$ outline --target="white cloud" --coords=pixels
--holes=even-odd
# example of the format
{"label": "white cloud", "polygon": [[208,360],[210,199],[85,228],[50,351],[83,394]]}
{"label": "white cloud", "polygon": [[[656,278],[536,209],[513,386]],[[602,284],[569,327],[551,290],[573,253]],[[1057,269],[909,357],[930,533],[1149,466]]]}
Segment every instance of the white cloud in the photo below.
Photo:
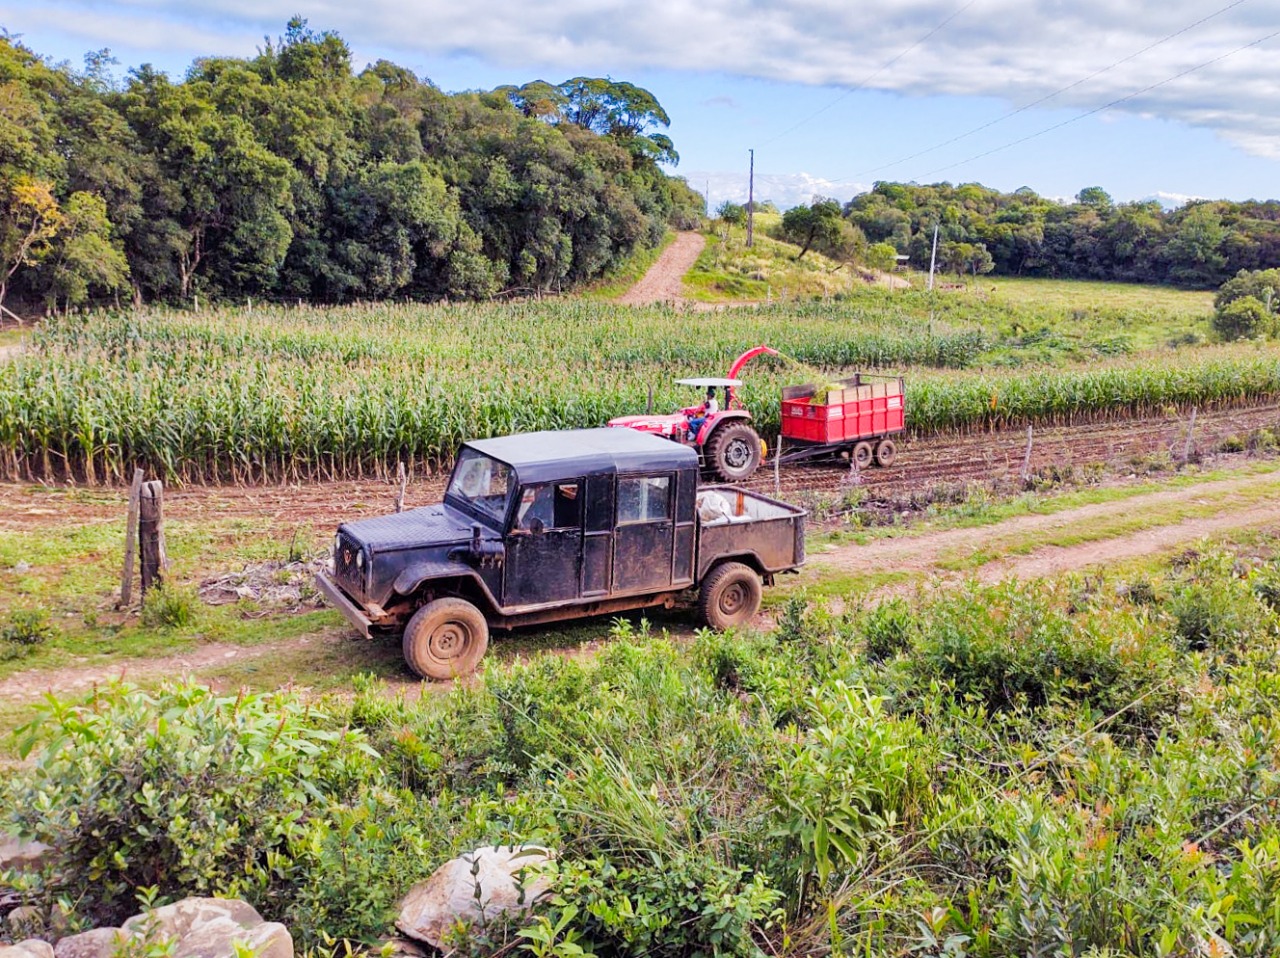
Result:
{"label": "white cloud", "polygon": [[[794,83],[865,87],[913,96],[942,94],[997,97],[1015,106],[1030,103],[1127,57],[1133,58],[1065,91],[1045,105],[1086,110],[1161,84],[1115,107],[1125,112],[1159,117],[1213,130],[1250,154],[1280,160],[1280,36],[1168,83],[1170,77],[1241,47],[1280,28],[1273,0],[1249,0],[1137,56],[1132,55],[1214,12],[1200,0],[1164,0],[1160,5],[1129,0],[984,0],[960,11],[950,23],[886,68],[884,64],[961,9],[959,0],[885,0],[873,6],[833,0],[765,4],[757,0],[654,0],[641,6],[626,0],[492,0],[482,7],[441,0],[363,0],[312,0],[303,7],[313,26],[336,29],[356,47],[379,47],[427,56],[461,54],[524,70],[613,73],[655,68],[719,72]],[[240,38],[275,34],[299,6],[296,0],[46,0],[34,11],[24,2],[20,19],[76,30],[105,44],[124,34],[137,46],[157,30],[169,31],[171,46],[226,49],[228,32]],[[216,47],[208,42],[209,33],[223,37]]]}
{"label": "white cloud", "polygon": [[[845,180],[833,181],[805,173],[789,174],[758,174],[755,178],[755,199],[759,202],[771,201],[783,210],[810,202],[814,196],[834,198],[842,203],[869,189],[871,184],[861,183]],[[713,211],[726,200],[741,204],[746,203],[748,198],[748,176],[746,170],[739,172],[680,171],[680,175],[686,178],[692,188],[710,197],[709,208]]]}

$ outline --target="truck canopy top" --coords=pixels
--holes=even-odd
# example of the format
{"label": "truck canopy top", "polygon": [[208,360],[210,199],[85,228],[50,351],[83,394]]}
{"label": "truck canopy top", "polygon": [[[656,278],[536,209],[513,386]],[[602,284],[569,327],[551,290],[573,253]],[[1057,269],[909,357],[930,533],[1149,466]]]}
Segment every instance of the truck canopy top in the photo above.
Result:
{"label": "truck canopy top", "polygon": [[574,476],[617,473],[652,472],[697,468],[699,460],[695,449],[660,437],[631,429],[611,428],[535,432],[467,442],[467,446],[515,468],[521,482],[553,481]]}

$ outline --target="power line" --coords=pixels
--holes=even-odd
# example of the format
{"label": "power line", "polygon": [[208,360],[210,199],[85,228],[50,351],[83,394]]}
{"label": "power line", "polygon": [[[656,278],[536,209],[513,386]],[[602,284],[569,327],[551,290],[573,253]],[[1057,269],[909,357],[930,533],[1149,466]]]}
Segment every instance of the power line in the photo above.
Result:
{"label": "power line", "polygon": [[954,163],[935,169],[913,179],[920,180],[1008,149],[1062,128],[1085,118],[1105,111],[1230,57],[1263,43],[1280,35],[1280,29],[1242,46],[1196,65],[1125,96],[1116,99],[1102,106],[1092,109],[1028,135]]}
{"label": "power line", "polygon": [[936,151],[996,125],[1050,100],[1076,87],[1088,82],[1213,19],[1248,1],[1244,0],[1235,0],[1226,6],[1164,37],[1133,53],[1048,94],[1004,114],[986,123],[927,148],[881,165],[861,171],[845,178],[856,179],[909,161]]}
{"label": "power line", "polygon": [[874,79],[908,54],[926,42],[977,2],[977,0],[970,0],[920,38],[886,62],[873,72],[824,106],[798,121],[790,127],[760,145],[767,146],[779,140],[832,108]]}

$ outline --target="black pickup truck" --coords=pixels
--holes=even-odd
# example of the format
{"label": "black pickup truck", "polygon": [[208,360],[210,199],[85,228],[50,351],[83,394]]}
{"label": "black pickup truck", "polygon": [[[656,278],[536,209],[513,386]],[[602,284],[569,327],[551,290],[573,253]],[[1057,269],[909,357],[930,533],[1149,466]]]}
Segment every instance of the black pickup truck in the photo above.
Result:
{"label": "black pickup truck", "polygon": [[698,614],[704,624],[721,629],[748,622],[759,608],[762,583],[772,584],[775,574],[796,570],[803,563],[805,510],[727,485],[698,488],[698,452],[663,438],[626,429],[602,428],[525,434],[470,442],[461,448],[442,504],[340,525],[335,539],[332,571],[317,576],[319,590],[364,634],[403,629],[403,651],[409,667],[420,676],[442,680],[474,670],[487,646],[490,630],[674,604],[683,592],[696,589]]}

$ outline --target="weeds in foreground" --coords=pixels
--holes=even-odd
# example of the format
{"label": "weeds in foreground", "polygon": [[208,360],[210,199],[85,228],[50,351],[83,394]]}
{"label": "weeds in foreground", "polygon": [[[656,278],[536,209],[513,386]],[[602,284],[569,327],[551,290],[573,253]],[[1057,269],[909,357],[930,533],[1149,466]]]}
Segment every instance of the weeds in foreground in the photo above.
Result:
{"label": "weeds in foreground", "polygon": [[156,884],[166,896],[198,891],[240,894],[291,923],[301,944],[319,956],[337,940],[375,941],[388,930],[398,897],[445,859],[480,845],[527,842],[558,850],[554,894],[526,917],[477,929],[456,943],[457,954],[631,955],[1114,956],[1274,955],[1280,947],[1280,679],[1273,563],[1202,548],[1141,579],[973,586],[833,615],[797,600],[783,609],[776,633],[700,633],[688,647],[627,622],[592,664],[551,656],[487,670],[483,684],[410,702],[362,679],[353,698],[310,708],[293,695],[225,697],[179,685],[151,695],[115,686],[84,705],[50,704],[29,734],[33,764],[3,785],[7,822],[53,845],[57,859],[23,893],[40,901],[63,896],[92,918],[110,916],[137,884]]}

